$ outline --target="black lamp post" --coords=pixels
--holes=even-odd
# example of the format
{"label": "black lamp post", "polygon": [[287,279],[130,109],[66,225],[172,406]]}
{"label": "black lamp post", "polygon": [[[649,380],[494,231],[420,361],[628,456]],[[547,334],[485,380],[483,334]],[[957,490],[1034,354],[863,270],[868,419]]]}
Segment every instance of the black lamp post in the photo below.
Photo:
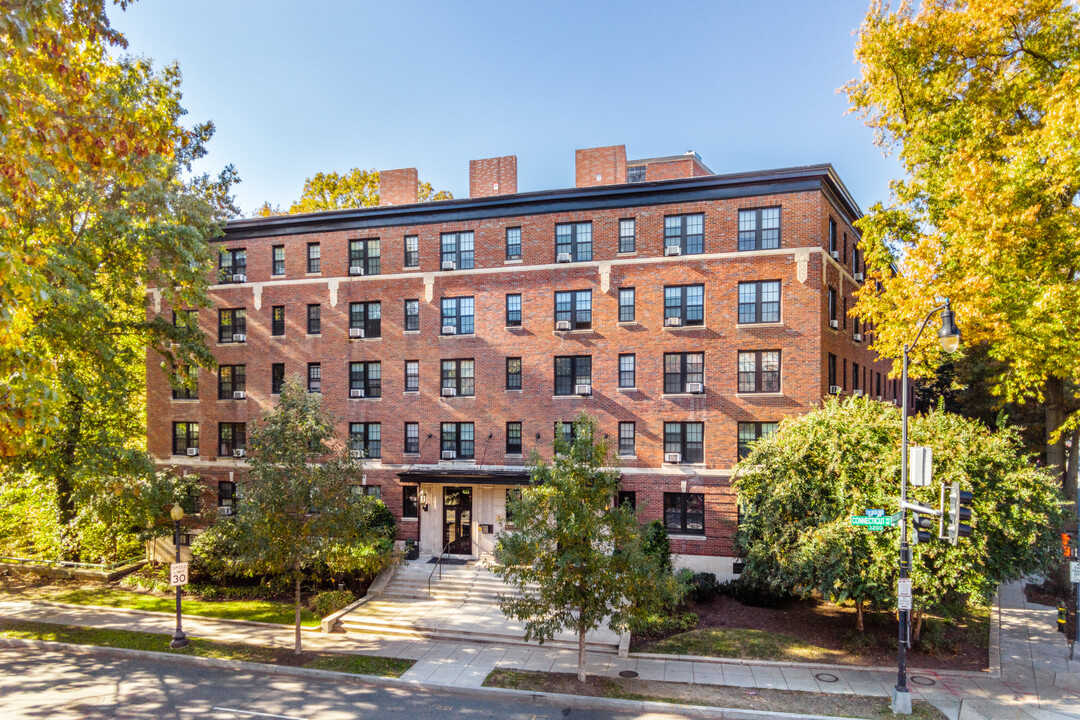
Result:
{"label": "black lamp post", "polygon": [[[176,585],[176,630],[170,643],[170,648],[179,649],[188,646],[189,642],[182,629],[181,600],[181,585]],[[180,504],[176,502],[170,511],[170,515],[174,522],[174,538],[175,558],[176,562],[180,563],[180,522],[184,516],[184,512]]]}
{"label": "black lamp post", "polygon": [[[927,323],[936,313],[941,312],[942,326],[938,333],[938,338],[943,350],[949,353],[955,352],[959,346],[960,332],[955,323],[955,318],[948,299],[945,304],[932,310],[922,322],[912,344],[904,346],[902,369],[902,422],[900,527],[901,533],[899,576],[901,580],[908,579],[910,568],[910,552],[907,540],[907,521],[908,433],[909,393],[907,382],[910,351],[916,346]],[[899,714],[908,714],[912,713],[910,695],[906,682],[906,651],[909,625],[908,610],[902,608],[899,612],[898,637],[898,681],[892,696],[892,712]]]}

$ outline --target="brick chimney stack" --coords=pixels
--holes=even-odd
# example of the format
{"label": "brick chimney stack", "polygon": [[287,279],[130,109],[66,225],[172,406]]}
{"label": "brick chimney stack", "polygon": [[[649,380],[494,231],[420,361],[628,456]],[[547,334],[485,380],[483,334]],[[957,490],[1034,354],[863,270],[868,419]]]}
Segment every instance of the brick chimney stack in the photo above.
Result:
{"label": "brick chimney stack", "polygon": [[418,194],[419,186],[417,168],[400,169],[380,171],[380,206],[408,204],[418,202]]}
{"label": "brick chimney stack", "polygon": [[469,168],[470,190],[470,198],[476,198],[512,194],[517,193],[517,159],[515,155],[487,159],[471,160]]}
{"label": "brick chimney stack", "polygon": [[626,153],[624,145],[602,147],[576,150],[576,187],[587,187],[616,184],[623,184],[627,182],[626,167]]}

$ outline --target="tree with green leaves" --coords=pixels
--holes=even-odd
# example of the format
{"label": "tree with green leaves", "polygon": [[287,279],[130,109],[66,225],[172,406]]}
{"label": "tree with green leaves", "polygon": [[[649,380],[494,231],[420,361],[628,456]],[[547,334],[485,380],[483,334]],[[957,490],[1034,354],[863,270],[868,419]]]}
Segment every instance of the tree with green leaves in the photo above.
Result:
{"label": "tree with green leaves", "polygon": [[[863,606],[882,608],[894,605],[900,532],[894,529],[875,532],[851,525],[851,518],[873,508],[892,514],[899,504],[901,413],[893,405],[852,397],[843,402],[831,400],[808,414],[783,420],[774,436],[755,442],[750,455],[740,463],[734,484],[744,512],[735,542],[746,557],[746,576],[780,590],[804,594],[816,591],[832,601],[854,601],[860,632]],[[990,431],[979,422],[938,410],[909,419],[909,443],[933,449],[933,485],[907,488],[909,500],[937,508],[940,484],[956,484],[974,494],[972,535],[954,546],[943,540],[912,546],[912,562],[916,631],[923,612],[961,596],[988,603],[1000,583],[1047,571],[1061,556],[1056,530],[1064,509],[1060,490],[1050,473],[1033,467],[1021,449],[1014,430]]]}
{"label": "tree with green leaves", "polygon": [[506,616],[523,621],[527,640],[538,639],[541,643],[563,630],[574,630],[578,638],[578,680],[586,681],[585,634],[605,624],[615,632],[623,632],[635,615],[675,605],[682,588],[656,553],[646,553],[643,547],[643,532],[631,507],[615,503],[620,479],[607,442],[594,419],[582,413],[573,423],[573,442],[564,439],[561,428],[556,431],[554,462],[547,464],[534,449],[530,463],[530,485],[508,499],[508,514],[514,518],[515,530],[501,533],[496,540],[496,573],[521,593],[518,597],[503,597],[499,603]]}
{"label": "tree with green leaves", "polygon": [[[262,217],[368,207],[377,207],[380,202],[380,175],[378,171],[355,168],[344,174],[320,172],[305,180],[303,191],[299,200],[293,203],[287,212],[266,202],[254,213],[258,217]],[[450,191],[435,191],[431,183],[419,182],[418,198],[420,202],[454,199]]]}
{"label": "tree with green leaves", "polygon": [[378,572],[394,561],[394,519],[382,501],[362,492],[363,466],[334,435],[335,420],[322,408],[320,395],[307,392],[298,378],[291,378],[285,383],[277,406],[257,423],[250,433],[249,469],[235,515],[211,526],[207,541],[220,539],[237,567],[248,573],[288,577],[295,587],[295,653],[301,653],[301,586],[313,570],[323,565],[333,572]]}

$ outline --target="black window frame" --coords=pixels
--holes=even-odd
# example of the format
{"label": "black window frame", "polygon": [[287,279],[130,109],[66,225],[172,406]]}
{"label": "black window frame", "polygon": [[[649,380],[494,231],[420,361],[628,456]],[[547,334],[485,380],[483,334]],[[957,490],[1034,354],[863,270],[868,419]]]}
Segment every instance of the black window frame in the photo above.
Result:
{"label": "black window frame", "polygon": [[310,393],[321,393],[322,389],[321,362],[309,362],[307,365],[307,391]]}
{"label": "black window frame", "polygon": [[285,245],[274,245],[272,248],[272,276],[278,277],[285,275]]}
{"label": "black window frame", "polygon": [[[665,254],[668,247],[677,245],[680,249],[680,255],[704,254],[704,213],[681,213],[683,214],[668,215],[664,216],[664,240]],[[700,218],[701,233],[688,233],[689,218]],[[677,226],[668,222],[675,221]]]}
{"label": "black window frame", "polygon": [[[751,451],[750,445],[754,442],[764,437],[771,437],[777,430],[779,423],[775,421],[771,422],[754,421],[748,422],[741,421],[737,423],[737,457],[740,461],[748,457]],[[773,426],[771,431],[767,436],[764,430],[765,426]],[[748,433],[744,435],[744,429],[752,430],[752,433]]]}
{"label": "black window frame", "polygon": [[359,328],[364,330],[364,338],[374,338],[381,337],[381,301],[360,301],[349,303],[349,326],[350,330]]}
{"label": "black window frame", "polygon": [[309,242],[307,245],[306,266],[308,274],[314,274],[321,273],[321,244],[318,242]]}
{"label": "black window frame", "polygon": [[286,328],[285,321],[285,314],[286,306],[282,305],[272,306],[271,315],[271,336],[284,336]]}
{"label": "black window frame", "polygon": [[418,422],[406,422],[404,425],[404,434],[403,453],[407,455],[418,455],[420,451],[420,434]]}
{"label": "black window frame", "polygon": [[418,235],[404,235],[403,246],[404,250],[403,267],[410,268],[419,267],[420,256],[419,255],[419,239]]}
{"label": "black window frame", "polygon": [[647,165],[631,165],[627,167],[627,183],[632,183],[645,182],[647,178]]}
{"label": "black window frame", "polygon": [[188,330],[195,331],[199,330],[198,313],[198,309],[183,309],[181,310],[173,310],[173,326],[177,328],[183,328]]}
{"label": "black window frame", "polygon": [[[455,264],[455,270],[466,270],[475,268],[475,232],[471,230],[440,233],[440,271],[443,267],[443,263],[452,260]],[[462,248],[462,241],[467,238],[469,242],[469,249]]]}
{"label": "black window frame", "polygon": [[[198,382],[199,370],[198,366],[184,365],[180,365],[174,372],[172,392],[172,400],[195,400],[199,399],[199,391]],[[193,379],[194,377],[194,382],[188,382]]]}
{"label": "black window frame", "polygon": [[[555,356],[554,361],[554,395],[559,396],[570,396],[578,394],[574,391],[577,385],[588,385],[592,388],[592,355],[576,355],[574,356]],[[561,372],[561,370],[569,370],[569,372]],[[563,386],[562,391],[559,385]]]}
{"label": "black window frame", "polygon": [[[556,330],[560,321],[570,321],[570,331],[592,329],[592,289],[584,290],[556,291],[554,295],[554,319]],[[579,298],[585,296],[588,300],[588,307],[584,309],[579,308]],[[560,301],[564,304],[569,303],[569,308],[560,309]]]}
{"label": "black window frame", "polygon": [[[440,359],[440,395],[445,388],[454,388],[457,396],[471,397],[475,395],[476,365],[474,358],[458,358],[454,359]],[[466,366],[472,374],[466,378],[464,373]]]}
{"label": "black window frame", "polygon": [[505,228],[505,258],[507,261],[512,260],[518,260],[522,259],[522,228],[519,226]]}
{"label": "black window frame", "polygon": [[419,515],[418,486],[414,485],[407,485],[402,487],[402,519],[418,519]]}
{"label": "black window frame", "polygon": [[[758,208],[746,208],[738,210],[738,251],[742,252],[749,251],[773,249],[780,249],[782,241],[782,206],[770,206]],[[766,211],[776,211],[776,228],[764,228],[765,216]],[[771,234],[767,236],[765,232],[775,230],[775,239]]]}
{"label": "black window frame", "polygon": [[562,434],[562,438],[567,444],[572,445],[576,439],[576,424],[572,421],[555,421],[554,426],[554,432],[553,437],[557,440],[560,436],[560,430]]}
{"label": "black window frame", "polygon": [[[701,283],[696,284],[664,286],[664,313],[665,327],[668,318],[675,317],[681,318],[683,327],[689,327],[704,326],[704,308],[705,286]],[[690,304],[688,298],[691,289],[701,289],[701,305]],[[678,303],[669,303],[669,294],[673,291],[678,291]],[[690,318],[692,308],[700,308],[700,318]]]}
{"label": "black window frame", "polygon": [[839,327],[838,319],[837,290],[831,286],[828,286],[827,299],[829,322],[830,328],[834,328],[834,323],[836,324],[835,327]]}
{"label": "black window frame", "polygon": [[271,394],[276,395],[280,394],[284,384],[285,378],[285,363],[271,363]]}
{"label": "black window frame", "polygon": [[235,481],[222,480],[218,481],[217,503],[218,507],[229,507],[234,508],[237,500],[236,485]]}
{"label": "black window frame", "polygon": [[[555,248],[556,262],[560,253],[569,253],[571,257],[571,262],[588,262],[593,260],[593,237],[591,221],[560,223],[555,224]],[[587,239],[581,238],[583,228],[588,228]],[[568,230],[566,234],[559,234],[564,230]]]}
{"label": "black window frame", "polygon": [[348,388],[351,396],[351,391],[356,389],[363,390],[365,398],[381,398],[381,361],[349,361],[347,365]]}
{"label": "black window frame", "polygon": [[321,335],[321,304],[317,303],[307,304],[307,335]]}
{"label": "black window frame", "polygon": [[618,424],[618,453],[620,457],[632,457],[636,456],[636,423],[632,421],[620,421]]}
{"label": "black window frame", "polygon": [[[522,390],[523,368],[521,357],[506,357],[506,369],[505,390]],[[516,372],[513,371],[516,363]]]}
{"label": "black window frame", "polygon": [[[218,342],[222,344],[241,342],[232,339],[234,335],[240,334],[246,336],[246,308],[227,308],[225,309],[219,309],[218,330]],[[229,324],[225,323],[225,318],[229,318]],[[225,328],[230,328],[227,332]]]}
{"label": "black window frame", "polygon": [[[505,295],[506,323],[506,327],[520,327],[522,324],[522,295],[519,293],[509,293]],[[516,298],[516,308],[512,307]]]}
{"label": "black window frame", "polygon": [[352,267],[359,267],[363,268],[364,275],[381,275],[381,238],[355,238],[349,240],[348,255],[349,274]]}
{"label": "black window frame", "polygon": [[509,421],[506,423],[505,436],[506,440],[505,447],[505,455],[523,455],[523,423],[520,421]]}
{"label": "black window frame", "polygon": [[[664,421],[663,429],[664,435],[664,454],[680,452],[680,464],[704,464],[704,421]],[[691,426],[699,427],[701,438],[700,442],[692,441],[688,437]]]}
{"label": "black window frame", "polygon": [[[621,389],[631,389],[636,388],[636,353],[620,353],[617,360],[618,364],[618,387]],[[630,366],[626,367],[624,360],[628,360]]]}
{"label": "black window frame", "polygon": [[[618,293],[618,323],[632,323],[636,322],[636,288],[631,287],[627,288],[619,288]],[[628,294],[629,299],[629,303],[624,302],[624,294]]]}
{"label": "black window frame", "polygon": [[[475,298],[470,296],[440,298],[440,334],[449,334],[443,332],[443,328],[453,324],[456,329],[456,335],[471,335],[475,333]],[[471,313],[467,315],[462,313],[462,306],[466,304],[466,300],[471,309]],[[454,314],[447,316],[446,311],[449,303],[454,309]],[[454,323],[447,323],[448,318],[452,318]]]}
{"label": "black window frame", "polygon": [[381,422],[349,422],[349,447],[350,451],[360,450],[362,459],[381,459]]}
{"label": "black window frame", "polygon": [[[618,230],[619,234],[618,241],[618,253],[632,253],[636,252],[636,218],[620,218],[618,222]],[[629,225],[629,232],[626,232],[627,222]]]}
{"label": "black window frame", "polygon": [[[475,424],[471,422],[441,422],[440,427],[440,458],[442,452],[453,450],[458,460],[475,458]],[[467,426],[472,434],[470,439],[464,439],[464,430]],[[453,433],[448,436],[447,432],[448,428],[453,428]],[[466,454],[466,447],[469,452]]]}
{"label": "black window frame", "polygon": [[[419,360],[406,360],[404,368],[405,376],[404,392],[419,392],[420,378],[420,364]],[[410,373],[411,368],[415,368],[416,372]]]}
{"label": "black window frame", "polygon": [[[688,392],[686,388],[689,383],[700,383],[704,385],[705,370],[704,365],[704,351],[696,352],[666,353],[663,356],[663,394],[684,394]],[[693,358],[700,358],[700,370],[691,370]],[[678,363],[677,371],[671,370],[673,361]]]}
{"label": "black window frame", "polygon": [[618,490],[616,497],[616,505],[621,508],[623,505],[628,504],[632,510],[636,511],[636,491],[632,491]]}
{"label": "black window frame", "polygon": [[220,283],[234,283],[233,276],[239,274],[246,276],[246,248],[222,248],[219,253],[219,269],[218,278]]}
{"label": "black window frame", "polygon": [[[738,367],[737,392],[741,394],[766,393],[780,393],[782,386],[782,370],[783,366],[782,351],[778,349],[768,349],[764,350],[738,350],[737,369]],[[776,369],[767,371],[763,369],[765,354],[776,354]],[[753,356],[754,362],[753,370],[744,370],[743,356]],[[754,379],[753,389],[745,389],[750,386],[744,382],[751,373]],[[775,385],[769,381],[775,373]]]}
{"label": "black window frame", "polygon": [[[782,282],[778,280],[760,280],[762,281],[738,282],[738,324],[755,324],[780,323],[782,316]],[[766,292],[771,290],[775,286],[775,300],[765,300]]]}
{"label": "black window frame", "polygon": [[[670,534],[685,535],[705,535],[705,516],[704,493],[697,493],[665,492],[663,497],[664,507],[663,514],[665,527]],[[694,527],[695,523],[691,521],[691,512],[700,512],[700,528]],[[691,501],[701,509],[691,509],[690,505]],[[677,522],[671,521],[677,517]]]}
{"label": "black window frame", "polygon": [[[420,331],[420,324],[419,299],[404,299],[404,331],[409,332]],[[410,310],[416,311],[410,314]]]}
{"label": "black window frame", "polygon": [[230,365],[218,365],[218,400],[233,400],[233,393],[237,391],[246,391],[246,366],[243,364],[234,364]]}
{"label": "black window frame", "polygon": [[831,256],[832,252],[838,252],[837,237],[837,224],[834,218],[830,216],[828,219],[828,240],[829,244],[828,248]]}
{"label": "black window frame", "polygon": [[[190,421],[174,421],[172,424],[172,455],[186,455],[188,449],[192,448],[199,449],[199,423]],[[179,432],[182,427],[183,433]]]}
{"label": "black window frame", "polygon": [[232,457],[235,450],[246,450],[246,423],[240,422],[219,422],[218,457]]}

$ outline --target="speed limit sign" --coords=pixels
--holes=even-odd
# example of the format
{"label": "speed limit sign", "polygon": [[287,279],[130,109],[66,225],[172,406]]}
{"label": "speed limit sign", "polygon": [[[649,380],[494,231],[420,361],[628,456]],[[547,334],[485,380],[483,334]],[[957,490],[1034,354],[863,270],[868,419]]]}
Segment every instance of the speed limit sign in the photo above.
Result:
{"label": "speed limit sign", "polygon": [[169,581],[170,586],[179,586],[188,584],[188,563],[185,562],[181,563],[174,563],[170,564]]}

